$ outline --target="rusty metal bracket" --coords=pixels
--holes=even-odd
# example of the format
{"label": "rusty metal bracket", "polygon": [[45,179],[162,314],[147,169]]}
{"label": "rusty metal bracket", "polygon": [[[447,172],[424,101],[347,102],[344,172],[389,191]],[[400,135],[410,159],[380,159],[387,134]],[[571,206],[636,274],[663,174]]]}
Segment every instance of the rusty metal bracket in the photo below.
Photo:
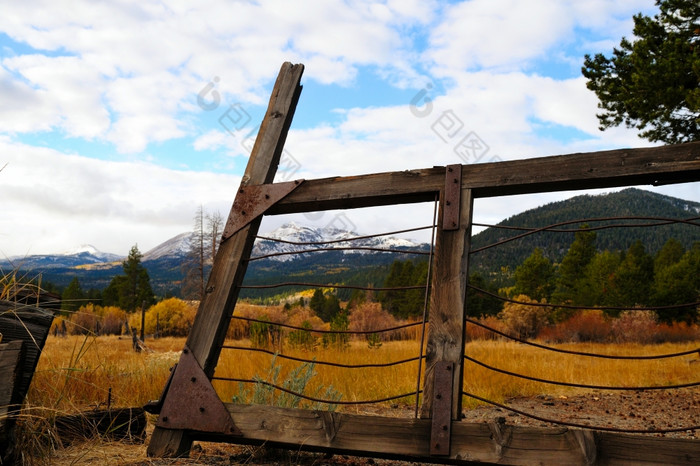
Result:
{"label": "rusty metal bracket", "polygon": [[171,383],[166,396],[156,425],[162,428],[180,430],[187,430],[237,436],[242,435],[241,431],[234,425],[231,415],[215,391],[210,381],[188,347],[185,347],[173,374]]}
{"label": "rusty metal bracket", "polygon": [[452,404],[452,398],[454,363],[450,362],[438,361],[434,368],[434,397],[432,407],[432,422],[431,435],[430,454],[434,456],[448,456],[450,453],[451,442]]}
{"label": "rusty metal bracket", "polygon": [[442,229],[445,231],[455,230],[459,229],[460,223],[461,184],[461,180],[462,164],[455,164],[446,166],[446,172],[444,194],[445,197],[443,205],[443,220]]}
{"label": "rusty metal bracket", "polygon": [[303,180],[296,180],[294,181],[270,184],[242,186],[239,189],[230,212],[223,232],[221,241],[223,242],[247,225],[253,220],[261,215],[276,203],[302,184]]}

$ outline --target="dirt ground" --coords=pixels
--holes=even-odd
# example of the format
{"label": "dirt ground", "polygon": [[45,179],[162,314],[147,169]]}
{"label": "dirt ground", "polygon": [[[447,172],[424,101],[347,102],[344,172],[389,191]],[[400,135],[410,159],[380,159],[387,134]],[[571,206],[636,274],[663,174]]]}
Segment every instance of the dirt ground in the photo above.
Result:
{"label": "dirt ground", "polygon": [[[700,389],[682,389],[673,391],[615,392],[591,392],[584,395],[566,396],[549,396],[543,395],[531,398],[519,398],[507,400],[507,406],[542,417],[580,424],[638,430],[668,429],[700,425]],[[87,464],[145,466],[250,464],[255,465],[378,465],[391,466],[410,465],[415,463],[338,455],[331,455],[255,447],[207,443],[196,443],[188,459],[156,459],[146,457],[147,438],[145,443],[104,442],[92,440],[56,451],[48,463],[58,465],[74,465]],[[495,407],[482,406],[463,412],[463,422],[485,422],[496,420],[512,425],[545,427],[553,425]],[[692,439],[700,439],[700,430],[685,430],[680,432],[661,434],[650,433],[645,435]],[[412,416],[412,410],[396,408],[386,415],[397,416]],[[376,411],[368,414],[384,414]]]}

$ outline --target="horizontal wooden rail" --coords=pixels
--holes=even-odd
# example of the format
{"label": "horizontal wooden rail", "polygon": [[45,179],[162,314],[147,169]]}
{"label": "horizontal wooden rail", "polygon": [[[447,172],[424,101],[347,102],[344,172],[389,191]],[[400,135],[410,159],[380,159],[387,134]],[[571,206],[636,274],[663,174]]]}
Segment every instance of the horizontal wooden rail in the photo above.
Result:
{"label": "horizontal wooden rail", "polygon": [[[690,182],[700,180],[700,142],[645,148],[615,150],[544,157],[493,163],[464,165],[462,171],[462,187],[473,190],[474,197],[484,197],[584,189],[605,188],[638,185],[654,185]],[[308,180],[265,213],[269,215],[300,212],[354,208],[433,201],[435,192],[444,187],[445,167],[342,177]]]}
{"label": "horizontal wooden rail", "polygon": [[293,446],[300,449],[429,462],[481,462],[518,465],[541,464],[664,464],[689,465],[700,464],[700,450],[697,440],[665,438],[592,431],[560,427],[539,428],[508,425],[504,423],[472,423],[453,421],[451,429],[451,451],[449,456],[430,457],[431,419],[397,418],[347,414],[253,405],[226,404],[233,420],[244,436],[231,439],[237,443],[264,444],[271,446]]}

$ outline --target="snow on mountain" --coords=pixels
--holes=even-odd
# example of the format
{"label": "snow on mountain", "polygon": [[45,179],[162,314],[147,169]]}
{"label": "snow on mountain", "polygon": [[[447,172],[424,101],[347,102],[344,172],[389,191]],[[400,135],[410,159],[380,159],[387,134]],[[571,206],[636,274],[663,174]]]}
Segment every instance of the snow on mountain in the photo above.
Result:
{"label": "snow on mountain", "polygon": [[189,249],[193,233],[189,232],[184,232],[156,246],[143,254],[142,259],[144,261],[150,261],[165,258],[175,258],[184,257]]}
{"label": "snow on mountain", "polygon": [[[386,249],[425,249],[425,245],[410,240],[389,236],[383,236],[351,240],[359,235],[357,233],[330,227],[326,228],[314,228],[290,222],[269,233],[260,235],[268,239],[260,238],[255,241],[251,257],[263,256],[273,254],[279,254],[269,258],[280,261],[290,261],[300,256],[292,254],[280,254],[318,248],[335,248],[368,247]],[[341,250],[345,254],[369,253],[373,251],[361,250]],[[293,244],[295,243],[313,243],[311,244]]]}
{"label": "snow on mountain", "polygon": [[123,256],[110,253],[102,252],[92,245],[88,244],[84,244],[61,253],[62,256],[78,256],[85,258],[94,263],[101,262],[111,262],[123,259]]}

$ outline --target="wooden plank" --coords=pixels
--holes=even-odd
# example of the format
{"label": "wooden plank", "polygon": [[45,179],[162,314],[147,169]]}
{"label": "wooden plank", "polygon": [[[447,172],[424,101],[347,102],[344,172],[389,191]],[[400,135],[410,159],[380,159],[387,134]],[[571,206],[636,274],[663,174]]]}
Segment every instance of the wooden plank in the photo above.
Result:
{"label": "wooden plank", "polygon": [[114,440],[143,441],[147,425],[145,411],[140,407],[121,408],[86,411],[69,415],[57,416],[54,420],[55,433],[60,439],[64,447],[74,442],[98,436],[102,436]]}
{"label": "wooden plank", "polygon": [[18,384],[18,392],[22,400],[26,395],[52,323],[54,316],[53,312],[31,306],[8,301],[0,301],[0,332],[3,336],[1,340],[5,343],[19,340],[24,341],[26,354],[24,360],[21,378]]}
{"label": "wooden plank", "polygon": [[243,437],[229,440],[238,443],[288,447],[297,449],[411,460],[425,462],[443,462],[447,460],[460,463],[478,462],[516,465],[551,464],[583,465],[592,464],[667,464],[690,465],[700,464],[700,440],[649,437],[563,428],[539,428],[480,423],[452,422],[451,452],[449,457],[431,457],[429,450],[431,420],[425,419],[395,418],[314,411],[254,405],[226,404],[233,420],[243,433]]}
{"label": "wooden plank", "polygon": [[[213,375],[229,323],[248,263],[242,260],[249,257],[261,219],[257,218],[221,244],[216,256],[205,293],[186,343],[197,361],[210,379]],[[301,90],[300,82],[304,66],[283,63],[272,93],[268,107],[250,156],[242,181],[241,186],[272,183],[277,169]],[[164,429],[158,426],[154,431],[148,450],[149,456],[184,456],[191,448],[191,441],[184,431]]]}
{"label": "wooden plank", "polygon": [[0,464],[13,464],[14,450],[14,433],[15,415],[18,410],[23,398],[18,387],[22,380],[21,376],[25,358],[25,345],[23,341],[17,340],[7,343],[0,344]]}
{"label": "wooden plank", "polygon": [[[606,188],[636,185],[646,185],[696,181],[700,180],[700,142],[648,148],[625,149],[534,158],[492,163],[464,165],[462,173],[462,187],[474,189],[474,198],[508,195],[583,189]],[[431,201],[435,193],[442,189],[444,180],[444,167],[436,168],[308,180],[266,213],[273,214],[355,208]]]}
{"label": "wooden plank", "polygon": [[448,231],[442,229],[443,204],[445,200],[441,199],[440,210],[436,240],[430,301],[428,343],[426,349],[426,366],[421,411],[421,418],[432,418],[435,365],[440,361],[453,363],[452,419],[458,419],[461,411],[464,341],[464,325],[469,253],[473,201],[471,189],[463,189],[461,194],[459,229]]}

